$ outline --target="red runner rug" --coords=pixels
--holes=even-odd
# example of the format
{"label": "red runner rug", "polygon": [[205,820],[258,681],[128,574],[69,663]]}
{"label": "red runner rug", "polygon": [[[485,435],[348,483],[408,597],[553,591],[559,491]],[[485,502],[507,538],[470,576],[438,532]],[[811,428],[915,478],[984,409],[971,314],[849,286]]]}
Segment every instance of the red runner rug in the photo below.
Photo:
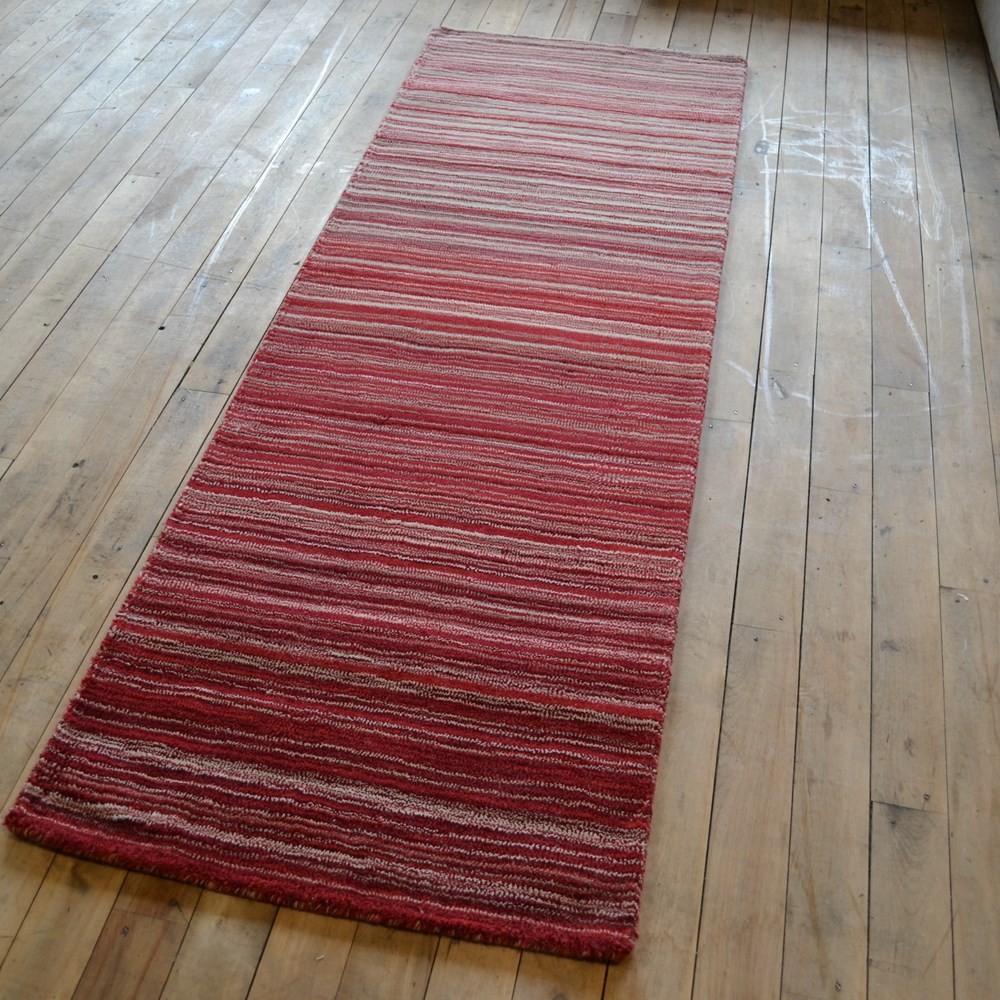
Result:
{"label": "red runner rug", "polygon": [[288,906],[577,956],[619,960],[634,941],[741,115],[745,65],[740,60],[438,30],[433,34],[299,275],[72,703],[6,821],[16,833],[60,850]]}

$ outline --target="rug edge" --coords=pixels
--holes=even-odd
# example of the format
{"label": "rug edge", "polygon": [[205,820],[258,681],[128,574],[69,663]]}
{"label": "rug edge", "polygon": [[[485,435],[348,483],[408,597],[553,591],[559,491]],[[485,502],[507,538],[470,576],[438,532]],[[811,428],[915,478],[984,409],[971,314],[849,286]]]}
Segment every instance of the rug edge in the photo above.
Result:
{"label": "rug edge", "polygon": [[195,886],[204,890],[295,910],[395,929],[462,939],[471,942],[545,953],[573,959],[618,964],[632,952],[637,940],[636,924],[620,931],[525,928],[522,921],[514,918],[504,921],[504,930],[490,930],[486,921],[406,914],[389,914],[346,903],[316,901],[315,906],[302,902],[303,894],[283,893],[265,888],[255,890],[242,881],[203,874],[195,864],[186,869],[182,858],[175,855],[168,860],[143,858],[138,847],[129,845],[125,850],[108,850],[92,843],[88,835],[54,831],[48,820],[26,807],[21,790],[3,819],[3,825],[15,836],[24,842],[81,860]]}

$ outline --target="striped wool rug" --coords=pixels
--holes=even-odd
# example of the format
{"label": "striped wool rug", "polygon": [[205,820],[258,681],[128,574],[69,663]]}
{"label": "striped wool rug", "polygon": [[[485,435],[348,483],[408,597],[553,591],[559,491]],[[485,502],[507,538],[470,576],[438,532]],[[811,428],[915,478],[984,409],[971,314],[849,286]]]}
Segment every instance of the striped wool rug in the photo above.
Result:
{"label": "striped wool rug", "polygon": [[69,709],[6,820],[18,834],[60,850],[276,903],[403,927],[614,961],[633,947],[740,125],[745,66],[742,60],[444,31],[433,33],[292,288]]}

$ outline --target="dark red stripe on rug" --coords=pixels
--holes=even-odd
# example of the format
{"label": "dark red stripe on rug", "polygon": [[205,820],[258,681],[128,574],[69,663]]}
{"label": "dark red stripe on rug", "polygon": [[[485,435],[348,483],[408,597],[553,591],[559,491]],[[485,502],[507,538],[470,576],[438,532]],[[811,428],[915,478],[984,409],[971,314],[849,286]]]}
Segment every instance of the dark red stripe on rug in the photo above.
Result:
{"label": "dark red stripe on rug", "polygon": [[740,123],[745,64],[735,59],[441,31],[433,33],[298,277],[72,703],[6,821],[15,832],[54,848],[263,900],[360,919],[579,956],[621,959],[634,941]]}

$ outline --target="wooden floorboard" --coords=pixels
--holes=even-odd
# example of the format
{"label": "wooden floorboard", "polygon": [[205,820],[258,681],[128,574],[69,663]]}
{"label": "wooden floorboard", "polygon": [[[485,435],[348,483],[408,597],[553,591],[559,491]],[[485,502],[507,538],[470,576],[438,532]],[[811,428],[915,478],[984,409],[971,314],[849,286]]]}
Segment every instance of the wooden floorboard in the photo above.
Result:
{"label": "wooden floorboard", "polygon": [[614,968],[288,911],[58,856],[0,834],[0,998],[355,1000],[815,1000],[844,997],[986,1000],[1000,983],[1000,504],[1000,141],[984,47],[970,0],[0,0],[0,801],[9,805],[297,270],[430,29],[436,26],[746,56],[749,76],[730,233],[637,950]]}

